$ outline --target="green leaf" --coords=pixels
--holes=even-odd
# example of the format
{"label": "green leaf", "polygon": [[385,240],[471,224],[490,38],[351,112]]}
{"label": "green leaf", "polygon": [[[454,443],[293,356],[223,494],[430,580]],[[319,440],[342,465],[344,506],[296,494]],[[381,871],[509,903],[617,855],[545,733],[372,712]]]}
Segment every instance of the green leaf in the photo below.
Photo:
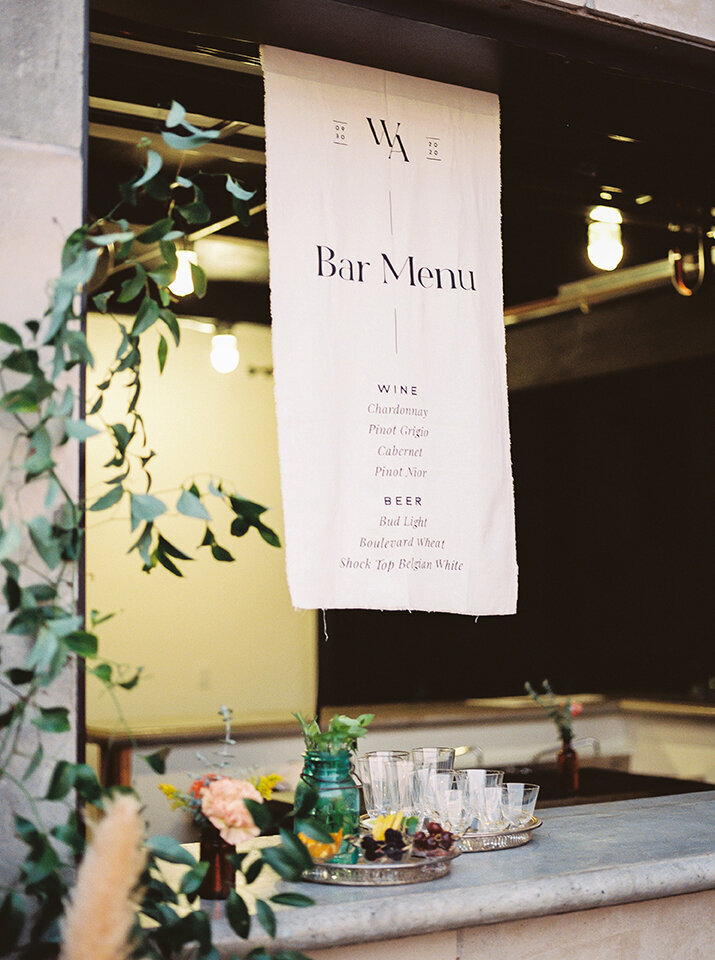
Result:
{"label": "green leaf", "polygon": [[259,922],[266,932],[271,938],[275,938],[276,926],[276,920],[274,912],[270,906],[264,900],[256,899],[256,914]]}
{"label": "green leaf", "polygon": [[4,559],[13,554],[22,543],[22,535],[18,524],[11,524],[0,534],[0,560]]}
{"label": "green leaf", "polygon": [[248,937],[250,930],[251,919],[245,903],[235,890],[231,890],[225,904],[225,913],[230,925],[236,934],[243,939]]}
{"label": "green leaf", "polygon": [[186,865],[193,868],[197,863],[196,859],[186,850],[182,846],[178,841],[171,837],[160,835],[148,838],[146,845],[150,853],[160,860],[173,863]]}
{"label": "green leaf", "polygon": [[112,669],[110,665],[106,663],[101,663],[92,669],[90,672],[99,678],[101,682],[107,684],[111,683],[112,675]]}
{"label": "green leaf", "polygon": [[28,780],[38,768],[42,761],[44,756],[44,750],[42,744],[39,744],[34,752],[22,777],[23,781]]}
{"label": "green leaf", "polygon": [[164,774],[166,766],[166,759],[171,749],[170,747],[163,747],[151,754],[146,755],[142,755],[143,758],[150,767],[155,772],[159,774]]}
{"label": "green leaf", "polygon": [[12,668],[6,671],[6,675],[13,686],[22,686],[31,682],[34,677],[34,672],[30,670],[24,670],[20,668]]}
{"label": "green leaf", "polygon": [[52,774],[46,795],[46,799],[51,800],[59,800],[66,796],[72,788],[74,784],[75,769],[74,765],[64,760],[60,760],[56,765]]}
{"label": "green leaf", "polygon": [[113,295],[114,291],[106,291],[93,297],[93,302],[99,313],[106,314],[108,310],[108,302]]}
{"label": "green leaf", "polygon": [[132,184],[135,189],[142,186],[152,179],[161,170],[162,164],[162,158],[155,150],[147,149],[147,164],[144,173]]}
{"label": "green leaf", "polygon": [[33,544],[38,553],[50,569],[54,569],[59,565],[61,557],[58,543],[54,537],[50,523],[44,516],[36,516],[28,522],[28,530]]}
{"label": "green leaf", "polygon": [[134,268],[134,276],[123,282],[117,300],[121,303],[128,303],[141,293],[145,286],[146,280],[146,272],[144,268],[141,264],[136,264]]}
{"label": "green leaf", "polygon": [[191,263],[190,266],[195,295],[199,298],[203,298],[205,296],[207,287],[207,281],[205,271],[197,264]]}
{"label": "green leaf", "polygon": [[153,522],[156,518],[165,513],[167,508],[163,502],[156,498],[148,494],[132,494],[130,496],[130,505],[131,531],[135,530],[142,521]]}
{"label": "green leaf", "polygon": [[121,485],[117,485],[101,497],[90,506],[88,510],[95,512],[101,511],[109,508],[115,505],[123,496],[125,491]]}
{"label": "green leaf", "polygon": [[230,528],[230,532],[233,536],[240,537],[245,535],[250,528],[250,523],[243,517],[236,517],[232,522]]}
{"label": "green leaf", "polygon": [[232,176],[228,175],[226,177],[226,189],[232,196],[245,201],[252,199],[255,195],[256,191],[246,191]]}
{"label": "green leaf", "polygon": [[39,716],[30,721],[42,731],[56,733],[66,732],[70,730],[69,716],[68,709],[64,707],[39,707]]}
{"label": "green leaf", "polygon": [[205,862],[199,862],[197,865],[183,875],[180,884],[180,892],[190,897],[197,892],[209,868],[209,864]]}
{"label": "green leaf", "polygon": [[66,823],[52,828],[51,835],[67,845],[76,856],[81,855],[84,851],[86,845],[84,838],[79,830],[77,815],[73,811],[69,816]]}
{"label": "green leaf", "polygon": [[98,430],[91,426],[84,420],[64,419],[64,429],[68,437],[84,442],[90,437],[99,434]]}
{"label": "green leaf", "polygon": [[259,858],[251,863],[245,871],[244,875],[247,886],[248,885],[252,884],[260,874],[265,863]]}
{"label": "green leaf", "polygon": [[271,902],[281,905],[297,907],[302,908],[310,906],[314,904],[314,900],[303,894],[292,892],[282,892],[270,897]]}
{"label": "green leaf", "polygon": [[23,343],[21,335],[14,328],[3,322],[0,322],[0,340],[11,344],[18,347],[22,347]]}
{"label": "green leaf", "polygon": [[308,788],[296,792],[294,807],[291,813],[296,819],[300,819],[308,815],[315,806],[318,798],[318,792],[312,789]]}
{"label": "green leaf", "polygon": [[136,318],[131,330],[130,336],[139,336],[152,326],[159,317],[160,311],[160,307],[152,297],[147,294],[143,299],[138,311]]}
{"label": "green leaf", "polygon": [[136,548],[139,552],[146,566],[150,564],[150,551],[153,523],[147,523],[138,540],[131,546],[127,552],[130,553]]}
{"label": "green leaf", "polygon": [[37,668],[40,671],[47,671],[59,649],[59,641],[57,635],[46,626],[42,626],[39,631],[37,638],[27,657],[24,665],[25,669]]}
{"label": "green leaf", "polygon": [[231,555],[229,551],[215,543],[211,545],[211,552],[215,560],[222,562],[234,562],[235,558]]}
{"label": "green leaf", "polygon": [[183,123],[186,115],[184,107],[176,101],[172,101],[171,106],[165,121],[165,127],[172,128]]}
{"label": "green leaf", "polygon": [[229,501],[232,509],[235,514],[253,519],[258,519],[261,515],[267,511],[267,507],[249,500],[236,496],[230,496]]}
{"label": "green leaf", "polygon": [[270,830],[274,825],[273,817],[269,809],[264,803],[249,799],[244,799],[244,803],[257,827],[263,832]]}
{"label": "green leaf", "polygon": [[260,535],[265,542],[272,546],[280,548],[281,544],[279,537],[272,529],[261,523],[257,523],[256,526]]}
{"label": "green leaf", "polygon": [[306,848],[294,833],[284,828],[280,828],[279,832],[282,842],[282,848],[294,858],[297,863],[302,863],[304,869],[312,867],[312,858]]}
{"label": "green leaf", "polygon": [[97,636],[82,630],[78,630],[70,633],[63,637],[63,641],[66,646],[76,654],[83,657],[93,657],[97,655],[98,641]]}
{"label": "green leaf", "polygon": [[46,470],[51,469],[54,465],[51,455],[53,445],[49,434],[45,426],[40,426],[33,433],[29,442],[29,455],[23,464],[28,477],[36,476]]}
{"label": "green leaf", "polygon": [[92,235],[87,238],[89,242],[98,247],[107,247],[116,244],[121,244],[134,240],[134,235],[132,231],[122,231],[103,234]]}
{"label": "green leaf", "polygon": [[18,892],[11,890],[6,893],[0,909],[0,956],[4,956],[13,952],[17,945],[23,930],[27,914],[27,910],[24,900]]}
{"label": "green leaf", "polygon": [[122,681],[117,684],[121,689],[130,690],[134,688],[138,683],[140,679],[143,668],[139,667],[136,671],[135,675],[128,680]]}
{"label": "green leaf", "polygon": [[162,309],[160,312],[160,318],[165,323],[172,335],[176,346],[179,346],[180,340],[180,330],[177,318],[171,310],[167,309]]}
{"label": "green leaf", "polygon": [[308,817],[301,821],[301,832],[305,834],[312,839],[322,843],[333,843],[334,839],[331,834],[322,823],[313,817]]}
{"label": "green leaf", "polygon": [[75,768],[75,787],[81,798],[90,803],[96,803],[101,800],[103,792],[101,785],[94,770],[88,764],[78,764]]}
{"label": "green leaf", "polygon": [[136,238],[138,242],[146,245],[154,243],[165,237],[174,227],[174,220],[170,217],[166,217],[156,222],[141,233]]}
{"label": "green leaf", "polygon": [[203,520],[207,522],[212,520],[208,512],[201,502],[198,496],[187,490],[183,490],[176,504],[178,512],[186,516]]}
{"label": "green leaf", "polygon": [[163,373],[168,355],[168,345],[164,336],[160,334],[157,352],[158,364],[160,373]]}
{"label": "green leaf", "polygon": [[204,145],[217,137],[220,131],[216,130],[207,130],[200,133],[191,134],[187,136],[182,136],[164,131],[162,133],[162,137],[165,143],[172,149],[181,150],[192,149]]}
{"label": "green leaf", "polygon": [[160,249],[166,266],[176,272],[178,265],[178,260],[176,252],[176,245],[173,241],[163,240],[160,243]]}
{"label": "green leaf", "polygon": [[180,560],[190,561],[194,559],[184,553],[167,540],[161,535],[159,535],[158,544],[159,549],[166,554]]}
{"label": "green leaf", "polygon": [[262,850],[261,855],[262,859],[284,880],[295,881],[300,879],[304,868],[292,858],[281,848],[274,847],[270,847]]}

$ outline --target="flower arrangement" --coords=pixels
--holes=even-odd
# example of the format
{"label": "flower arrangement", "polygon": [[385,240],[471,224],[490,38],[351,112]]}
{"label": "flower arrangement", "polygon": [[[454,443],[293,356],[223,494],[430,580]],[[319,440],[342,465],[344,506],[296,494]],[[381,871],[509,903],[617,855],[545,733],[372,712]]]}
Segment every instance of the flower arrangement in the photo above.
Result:
{"label": "flower arrangement", "polygon": [[527,680],[525,684],[525,690],[534,701],[545,710],[556,725],[563,741],[571,741],[573,734],[572,719],[582,713],[583,709],[582,704],[578,702],[572,702],[570,698],[559,700],[554,693],[548,680],[542,681],[543,694],[538,694]]}
{"label": "flower arrangement", "polygon": [[248,780],[223,776],[213,773],[208,773],[194,780],[186,793],[167,783],[160,784],[159,788],[169,800],[172,809],[187,808],[196,823],[203,827],[210,823],[217,829],[224,840],[234,846],[259,835],[260,831],[244,800],[260,803],[271,798],[273,789],[282,778],[276,774]]}

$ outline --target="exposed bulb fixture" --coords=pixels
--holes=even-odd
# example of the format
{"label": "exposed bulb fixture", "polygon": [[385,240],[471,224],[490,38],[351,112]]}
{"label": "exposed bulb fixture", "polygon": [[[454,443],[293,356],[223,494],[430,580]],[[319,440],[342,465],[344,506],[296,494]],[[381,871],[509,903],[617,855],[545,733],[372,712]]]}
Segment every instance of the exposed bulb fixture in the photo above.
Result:
{"label": "exposed bulb fixture", "polygon": [[240,358],[235,335],[230,334],[217,334],[213,336],[210,357],[211,363],[215,370],[220,373],[229,373],[233,371],[237,368]]}
{"label": "exposed bulb fixture", "polygon": [[181,297],[186,296],[194,292],[194,285],[191,268],[192,264],[196,265],[198,261],[196,253],[189,250],[179,250],[176,255],[178,262],[176,276],[168,288],[174,294]]}
{"label": "exposed bulb fixture", "polygon": [[588,239],[587,254],[592,264],[599,269],[606,271],[614,270],[622,260],[624,251],[622,243],[621,230],[622,216],[618,208],[602,205],[593,207],[590,213],[591,221],[588,225]]}

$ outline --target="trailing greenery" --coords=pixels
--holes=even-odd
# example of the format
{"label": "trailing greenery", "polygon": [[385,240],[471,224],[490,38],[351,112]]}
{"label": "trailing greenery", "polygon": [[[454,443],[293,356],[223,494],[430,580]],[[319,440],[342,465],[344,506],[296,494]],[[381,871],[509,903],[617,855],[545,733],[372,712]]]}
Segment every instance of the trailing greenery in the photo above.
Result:
{"label": "trailing greenery", "polygon": [[[21,799],[23,814],[14,815],[16,836],[25,848],[25,857],[0,894],[0,955],[17,953],[24,958],[51,958],[59,952],[63,906],[71,886],[75,863],[85,849],[83,819],[88,807],[102,811],[107,795],[90,766],[57,759],[49,743],[28,751],[28,730],[58,736],[71,730],[68,707],[53,701],[54,681],[78,659],[114,698],[117,688],[131,689],[140,681],[140,670],[102,658],[97,629],[107,617],[93,611],[87,621],[77,610],[77,563],[82,553],[85,511],[96,513],[121,505],[128,510],[133,550],[147,573],[159,565],[177,577],[190,557],[162,533],[161,525],[171,508],[204,531],[196,537],[218,562],[232,562],[232,553],[219,541],[211,514],[211,500],[224,502],[231,512],[230,536],[241,538],[253,527],[268,545],[280,546],[276,533],[263,522],[264,507],[235,493],[225,481],[214,477],[203,490],[192,480],[178,489],[172,504],[152,493],[151,450],[139,408],[144,336],[149,329],[160,329],[156,361],[163,372],[171,343],[180,344],[180,328],[168,287],[177,269],[176,245],[187,226],[207,222],[212,215],[196,178],[166,175],[160,154],[147,148],[145,166],[134,180],[120,187],[122,199],[108,216],[75,230],[64,244],[59,274],[44,318],[27,320],[22,331],[0,322],[0,408],[12,426],[9,455],[0,478],[0,559],[7,612],[0,691],[0,789]],[[199,958],[215,960],[209,917],[196,904],[198,887],[206,869],[169,837],[152,838],[137,919],[136,957],[173,957],[188,943],[196,943]],[[101,258],[127,274],[120,287],[94,295],[94,308],[113,317],[120,334],[120,346],[87,411],[97,426],[85,422],[68,375],[82,364],[95,365],[81,321],[83,302]],[[61,447],[78,447],[103,432],[109,436],[113,449],[102,494],[90,503],[80,501],[64,484],[56,462]],[[297,879],[307,862],[307,851],[285,826],[280,826],[281,846],[267,851],[244,872],[251,883],[267,862],[285,879]],[[183,107],[172,104],[163,141],[173,150],[195,149],[219,135],[217,130],[200,130],[187,123]],[[134,230],[119,210],[133,207],[144,194],[163,204],[162,215],[146,229]],[[115,423],[101,420],[105,395],[117,378],[130,384],[126,418]],[[177,912],[177,894],[165,882],[160,868],[165,861],[189,866],[180,887],[195,907],[186,917]],[[226,905],[228,921],[240,937],[248,937],[251,922],[245,902],[233,892]],[[226,175],[227,197],[242,224],[249,221],[250,192]],[[18,502],[27,487],[39,492],[42,511],[24,520]],[[272,937],[276,927],[272,906],[263,902],[257,920]],[[302,906],[310,901],[295,894],[277,894],[272,902]],[[200,267],[192,266],[196,293],[205,294],[206,278]],[[164,751],[144,757],[156,772],[163,772]],[[299,951],[283,950],[273,960],[302,960]],[[265,960],[271,955],[262,947],[248,954],[254,960]],[[266,827],[266,811],[258,804],[252,815]],[[112,315],[114,304],[131,313]],[[41,794],[31,785],[42,779]]]}
{"label": "trailing greenery", "polygon": [[307,721],[300,713],[293,714],[299,722],[307,750],[336,754],[344,750],[355,751],[358,739],[366,735],[368,726],[374,718],[374,714],[363,714],[354,719],[344,715],[333,715],[326,730],[322,732],[317,718]]}

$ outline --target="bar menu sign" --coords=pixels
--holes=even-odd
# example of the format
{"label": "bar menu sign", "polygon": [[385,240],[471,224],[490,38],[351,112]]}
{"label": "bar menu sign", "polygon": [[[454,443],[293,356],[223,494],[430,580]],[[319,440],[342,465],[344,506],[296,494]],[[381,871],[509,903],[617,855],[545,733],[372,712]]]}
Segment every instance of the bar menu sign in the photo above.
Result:
{"label": "bar menu sign", "polygon": [[275,386],[289,590],[295,607],[397,609],[504,615],[515,612],[517,577],[507,403],[501,265],[498,97],[493,95],[268,47],[262,50],[266,89],[267,192]]}

